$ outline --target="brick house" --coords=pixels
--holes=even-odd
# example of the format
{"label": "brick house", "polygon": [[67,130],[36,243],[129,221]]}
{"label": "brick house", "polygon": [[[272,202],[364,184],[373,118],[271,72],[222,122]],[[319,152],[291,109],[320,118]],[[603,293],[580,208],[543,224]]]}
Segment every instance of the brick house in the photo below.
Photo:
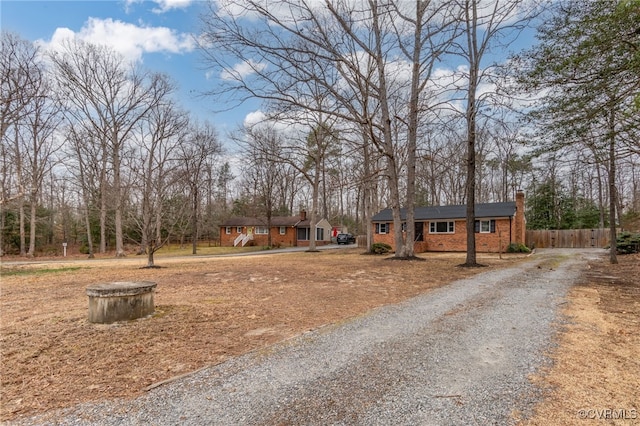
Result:
{"label": "brick house", "polygon": [[[508,202],[476,204],[475,213],[476,251],[481,252],[492,252],[505,251],[507,246],[511,243],[525,243],[524,193],[518,190],[515,202]],[[466,251],[466,205],[419,207],[415,208],[415,252],[440,251],[462,252]],[[394,227],[391,209],[385,209],[376,214],[372,219],[374,243],[386,243],[395,248],[394,237]],[[406,214],[404,210],[401,213],[403,220]]]}
{"label": "brick house", "polygon": [[[310,221],[306,216],[306,212],[302,211],[299,216],[273,216],[269,227],[266,217],[232,217],[220,225],[220,245],[229,247],[250,245],[267,246],[269,234],[271,235],[271,244],[276,247],[309,246],[311,229]],[[316,225],[316,245],[330,244],[332,227],[326,219],[320,219]]]}

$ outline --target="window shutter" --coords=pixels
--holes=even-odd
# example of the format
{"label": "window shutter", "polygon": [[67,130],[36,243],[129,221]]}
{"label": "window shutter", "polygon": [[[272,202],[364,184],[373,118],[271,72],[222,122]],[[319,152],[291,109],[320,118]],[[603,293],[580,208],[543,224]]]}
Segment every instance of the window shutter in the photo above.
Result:
{"label": "window shutter", "polygon": [[475,233],[479,233],[480,231],[480,222],[479,220],[475,220]]}
{"label": "window shutter", "polygon": [[490,231],[491,233],[495,233],[496,231],[496,224],[495,220],[491,220],[490,223]]}

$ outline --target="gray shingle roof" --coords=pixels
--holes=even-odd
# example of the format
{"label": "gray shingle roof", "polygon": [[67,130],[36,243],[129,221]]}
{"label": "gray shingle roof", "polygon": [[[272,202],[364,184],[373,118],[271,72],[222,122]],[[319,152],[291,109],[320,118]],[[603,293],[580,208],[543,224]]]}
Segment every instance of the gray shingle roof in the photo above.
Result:
{"label": "gray shingle roof", "polygon": [[[419,207],[415,207],[415,220],[419,221],[443,219],[464,219],[466,216],[466,205],[453,205],[449,206],[441,206]],[[499,203],[488,203],[476,204],[475,211],[476,218],[494,218],[515,216],[516,206],[516,202],[501,202]],[[372,217],[372,222],[393,222],[392,209],[384,209]],[[403,220],[406,219],[406,209],[401,209],[401,216]]]}
{"label": "gray shingle roof", "polygon": [[[231,217],[222,223],[220,226],[226,227],[228,226],[232,227],[243,226],[267,226],[267,217]],[[285,226],[310,227],[310,221],[308,218],[302,221],[300,220],[300,216],[273,216],[271,219],[271,226],[274,227]]]}

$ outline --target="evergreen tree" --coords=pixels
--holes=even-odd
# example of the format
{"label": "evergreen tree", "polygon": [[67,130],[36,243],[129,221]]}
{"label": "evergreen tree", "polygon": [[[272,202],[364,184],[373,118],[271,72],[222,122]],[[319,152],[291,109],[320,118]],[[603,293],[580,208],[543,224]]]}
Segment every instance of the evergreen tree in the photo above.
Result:
{"label": "evergreen tree", "polygon": [[[613,1],[609,0],[572,0],[555,3],[554,15],[539,31],[540,43],[516,61],[526,65],[520,76],[521,87],[535,94],[544,94],[531,116],[540,124],[542,149],[548,151],[561,150],[564,146],[584,144],[606,150],[608,157],[604,160],[608,171],[609,195],[609,215],[611,242],[616,240],[616,220],[617,192],[615,183],[617,159],[628,150],[630,144],[638,144],[637,140],[626,136],[638,128],[637,112],[640,90],[640,0]],[[615,244],[611,244],[610,263],[617,263]]]}

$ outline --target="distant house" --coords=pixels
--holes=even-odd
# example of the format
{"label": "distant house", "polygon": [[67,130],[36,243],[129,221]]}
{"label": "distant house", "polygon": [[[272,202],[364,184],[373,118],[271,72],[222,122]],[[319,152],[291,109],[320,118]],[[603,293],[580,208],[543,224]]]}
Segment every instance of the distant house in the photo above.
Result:
{"label": "distant house", "polygon": [[[311,224],[304,210],[297,216],[272,216],[270,225],[265,217],[232,217],[220,225],[220,246],[238,246],[253,245],[264,246],[268,245],[268,238],[271,234],[271,245],[276,246],[310,246]],[[316,245],[330,244],[331,240],[332,227],[326,219],[320,219],[316,225]]]}
{"label": "distant house", "polygon": [[[415,208],[415,240],[414,251],[418,253],[429,251],[454,252],[465,252],[467,247],[466,216],[466,205],[419,207]],[[476,252],[495,252],[504,251],[510,243],[525,243],[524,193],[518,190],[515,202],[508,202],[476,204],[475,215]],[[394,237],[395,233],[391,209],[385,209],[376,214],[372,219],[374,243],[387,243],[395,249]],[[402,219],[406,219],[406,211],[402,210],[401,215]],[[403,223],[403,229],[407,225]]]}

